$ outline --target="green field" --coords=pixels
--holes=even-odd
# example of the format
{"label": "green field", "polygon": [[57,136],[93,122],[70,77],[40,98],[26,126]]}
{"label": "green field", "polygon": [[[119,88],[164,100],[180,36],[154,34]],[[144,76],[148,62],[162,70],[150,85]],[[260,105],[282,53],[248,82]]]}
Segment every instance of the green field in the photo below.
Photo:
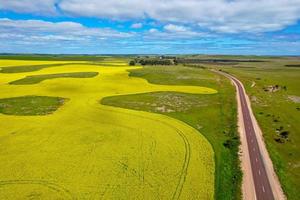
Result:
{"label": "green field", "polygon": [[[143,78],[129,76],[128,70],[141,70],[141,67],[128,67],[126,59],[118,58],[104,58],[96,63],[75,63],[73,59],[69,61],[21,60],[0,60],[0,92],[0,199],[214,199],[216,195],[215,190],[215,157],[219,157],[218,152],[214,153],[215,145],[211,145],[207,139],[201,133],[210,127],[197,129],[171,116],[105,105],[102,104],[103,99],[114,96],[151,93],[158,94],[162,93],[182,95],[191,97],[185,101],[189,104],[194,104],[193,99],[209,103],[210,97],[217,98],[216,94],[219,88],[209,88],[214,85],[186,84],[181,85],[150,83]],[[37,66],[52,66],[35,69],[16,71],[16,67]],[[28,81],[32,84],[18,85],[8,84],[18,80]],[[14,68],[13,73],[6,73],[10,67]],[[225,155],[230,155],[230,150],[224,150]],[[207,120],[199,123],[204,127]],[[69,76],[75,73],[81,76]],[[87,77],[85,73],[94,73]],[[220,141],[220,149],[224,145]]]}
{"label": "green field", "polygon": [[67,99],[57,97],[35,96],[23,96],[21,97],[16,97],[10,98],[0,99],[0,113],[2,113],[8,115],[33,116],[36,115],[44,115],[51,114],[55,111],[61,106],[63,105],[66,100]]}
{"label": "green field", "polygon": [[17,85],[21,85],[36,84],[46,80],[52,79],[63,78],[89,78],[94,77],[98,75],[98,72],[74,72],[72,73],[61,73],[55,74],[37,75],[27,76],[24,78],[14,81],[13,81],[8,84]]}

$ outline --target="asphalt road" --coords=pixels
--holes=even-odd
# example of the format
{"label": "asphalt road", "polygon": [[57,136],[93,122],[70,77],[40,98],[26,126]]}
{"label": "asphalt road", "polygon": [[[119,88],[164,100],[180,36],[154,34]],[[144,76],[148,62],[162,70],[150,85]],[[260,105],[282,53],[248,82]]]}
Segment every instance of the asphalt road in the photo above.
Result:
{"label": "asphalt road", "polygon": [[240,81],[239,81],[234,77],[228,74],[221,72],[224,75],[231,79],[236,85],[238,89],[239,93],[239,99],[241,107],[246,138],[248,147],[251,166],[252,173],[254,184],[256,196],[256,200],[274,200],[274,196],[271,187],[266,171],[265,165],[262,158],[257,139],[253,122],[250,113],[249,108],[250,106],[246,100],[246,94]]}

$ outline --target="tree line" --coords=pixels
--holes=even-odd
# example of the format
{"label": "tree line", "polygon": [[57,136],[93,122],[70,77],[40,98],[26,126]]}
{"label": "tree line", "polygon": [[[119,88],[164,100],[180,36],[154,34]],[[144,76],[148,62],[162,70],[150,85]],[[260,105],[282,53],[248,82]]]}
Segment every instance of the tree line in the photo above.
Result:
{"label": "tree line", "polygon": [[177,64],[171,59],[166,59],[152,58],[150,59],[135,59],[130,61],[129,64],[131,66],[133,66],[139,64],[143,66],[148,65],[172,65]]}

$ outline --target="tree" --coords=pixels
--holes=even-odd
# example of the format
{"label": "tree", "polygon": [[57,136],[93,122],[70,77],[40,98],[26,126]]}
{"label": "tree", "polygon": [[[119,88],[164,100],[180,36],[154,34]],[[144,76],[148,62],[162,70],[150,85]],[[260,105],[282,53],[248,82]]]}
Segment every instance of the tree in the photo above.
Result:
{"label": "tree", "polygon": [[136,64],[136,62],[132,60],[129,62],[130,67],[131,66],[135,66]]}

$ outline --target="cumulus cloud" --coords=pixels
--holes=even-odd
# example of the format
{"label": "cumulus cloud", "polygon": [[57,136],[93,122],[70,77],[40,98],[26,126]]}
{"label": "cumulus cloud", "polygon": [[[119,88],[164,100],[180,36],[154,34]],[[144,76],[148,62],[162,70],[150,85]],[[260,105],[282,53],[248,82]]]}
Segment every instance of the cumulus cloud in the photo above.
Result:
{"label": "cumulus cloud", "polygon": [[54,14],[56,11],[55,5],[57,2],[57,0],[0,0],[0,10],[8,10],[23,13],[28,13],[49,14]]}
{"label": "cumulus cloud", "polygon": [[[211,36],[206,33],[198,32],[186,26],[172,24],[168,24],[163,27],[152,28],[145,32],[131,33],[125,33],[110,29],[101,28],[90,28],[86,27],[81,24],[67,21],[54,23],[41,20],[13,20],[4,18],[0,19],[0,51],[17,53],[15,52],[30,53],[34,52],[43,53],[125,53],[221,53],[232,53],[279,54],[283,52],[287,54],[298,54],[300,48],[300,44],[297,39],[290,40],[291,36],[281,35],[279,39],[275,38],[259,36],[254,38],[256,40],[243,38],[243,39],[227,37],[216,35]],[[282,38],[288,36],[289,40]]]}
{"label": "cumulus cloud", "polygon": [[77,23],[67,21],[54,23],[41,20],[13,20],[5,18],[0,18],[0,41],[1,45],[0,50],[7,52],[33,52],[39,49],[39,52],[50,52],[50,48],[52,52],[68,52],[68,49],[73,48],[77,48],[79,52],[83,48],[97,47],[101,48],[106,44],[110,44],[115,40],[133,37],[133,34],[129,33],[118,32],[118,31],[106,28],[89,28]]}
{"label": "cumulus cloud", "polygon": [[71,22],[65,21],[67,22],[51,22],[40,20],[13,20],[6,18],[0,18],[0,29],[1,33],[19,34],[38,35],[63,35],[66,37],[70,36],[87,37],[103,37],[116,38],[129,37],[133,35],[130,33],[119,32],[111,29],[105,28],[90,28],[86,27],[79,23]]}
{"label": "cumulus cloud", "polygon": [[152,39],[163,39],[167,40],[178,39],[194,39],[199,38],[204,36],[208,37],[210,35],[209,34],[201,32],[194,31],[187,27],[183,26],[176,25],[172,24],[166,24],[161,31],[152,27],[144,36],[145,38]]}
{"label": "cumulus cloud", "polygon": [[300,18],[300,0],[233,0],[184,0],[186,1],[178,0],[128,0],[124,1],[116,0],[107,0],[105,1],[93,0],[5,0],[0,0],[0,9],[5,10],[10,10],[18,12],[45,13],[43,14],[52,13],[59,8],[59,13],[69,15],[104,18],[116,20],[140,19],[150,18],[165,23],[181,23],[197,25],[202,28],[217,32],[233,33],[246,32],[261,32],[274,31],[282,29],[297,22]]}
{"label": "cumulus cloud", "polygon": [[185,28],[187,27],[171,24],[167,24],[169,25],[164,26],[164,28],[166,31],[175,32],[185,32],[189,31],[189,28]]}
{"label": "cumulus cloud", "polygon": [[[126,19],[140,18],[144,16],[144,12],[145,0],[125,0],[127,1],[111,0],[102,1],[96,0],[62,0],[59,6],[62,10],[70,14],[81,16],[98,17],[102,18],[117,19],[119,20]],[[150,2],[146,4],[150,4]]]}
{"label": "cumulus cloud", "polygon": [[163,1],[159,0],[132,0],[128,1],[110,0],[105,1],[89,0],[85,0],[83,5],[82,0],[62,0],[59,5],[62,10],[73,15],[88,16],[103,18],[109,18],[122,20],[127,19],[142,19],[148,17],[163,22],[184,23],[197,24],[201,27],[206,28],[213,31],[230,33],[243,32],[262,32],[279,30],[289,25],[296,23],[300,18],[300,0],[238,0],[234,1],[222,0],[184,0],[167,0]]}

